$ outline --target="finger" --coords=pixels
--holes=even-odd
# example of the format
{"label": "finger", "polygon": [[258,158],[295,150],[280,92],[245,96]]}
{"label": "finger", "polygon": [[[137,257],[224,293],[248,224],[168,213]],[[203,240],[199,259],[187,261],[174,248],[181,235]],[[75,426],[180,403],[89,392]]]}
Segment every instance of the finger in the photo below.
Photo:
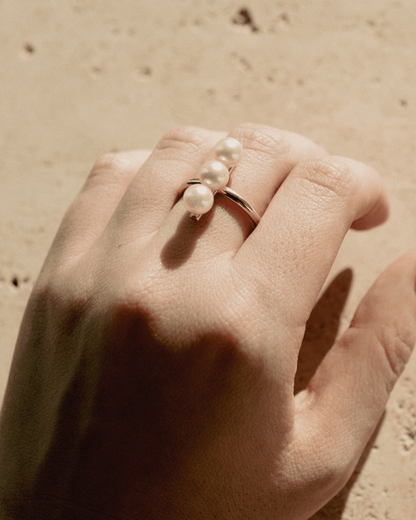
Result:
{"label": "finger", "polygon": [[309,139],[301,135],[264,125],[245,123],[235,128],[230,134],[242,143],[244,152],[242,160],[237,166],[231,177],[229,186],[252,204],[262,216],[274,195],[284,180],[297,163],[328,154],[324,149]]}
{"label": "finger", "polygon": [[[132,182],[117,210],[111,223],[111,232],[116,232],[122,239],[129,242],[138,237],[151,234],[158,230],[177,200],[180,189],[184,182],[198,176],[199,170],[212,150],[216,142],[226,134],[193,127],[178,127],[167,132],[160,141],[151,155]],[[181,206],[183,214],[186,210]]]}
{"label": "finger", "polygon": [[104,155],[96,161],[82,189],[67,211],[57,235],[52,250],[53,256],[77,257],[85,252],[97,239],[102,233],[124,194],[131,181],[151,153],[147,150],[140,150]]}
{"label": "finger", "polygon": [[[231,131],[229,135],[239,140],[243,145],[243,156],[231,176],[229,186],[252,205],[260,215],[263,215],[270,202],[284,180],[297,163],[328,154],[325,150],[309,139],[296,133],[281,130],[270,126],[251,123],[244,123]],[[210,231],[215,243],[217,251],[232,250],[240,247],[242,243],[253,230],[253,226],[249,218],[231,201],[218,195],[216,205],[216,214],[211,225]]]}
{"label": "finger", "polygon": [[[257,209],[259,213],[263,213],[281,184],[297,162],[327,153],[323,149],[308,139],[294,133],[282,131],[265,125],[246,123],[235,128],[229,135],[238,139],[243,144],[243,152],[241,160],[233,171],[228,185]],[[174,208],[166,225],[166,235],[177,234],[178,221],[183,223],[180,227],[184,240],[180,239],[181,245],[188,236],[198,236],[198,240],[192,253],[194,259],[200,258],[209,259],[224,252],[235,252],[246,238],[253,230],[253,225],[249,217],[231,201],[219,194],[215,198],[214,208],[196,224],[181,220],[186,213],[180,203]]]}
{"label": "finger", "polygon": [[257,228],[241,247],[234,259],[234,266],[247,283],[261,290],[267,305],[277,305],[281,316],[291,328],[304,327],[346,233],[354,221],[367,228],[381,223],[388,217],[388,202],[386,190],[380,177],[373,169],[361,163],[344,158],[323,156],[316,160],[298,164],[285,180],[269,205]]}
{"label": "finger", "polygon": [[374,284],[360,305],[350,327],[326,356],[306,389],[296,397],[299,423],[298,431],[305,427],[310,434],[301,441],[314,444],[324,451],[330,449],[330,456],[336,452],[341,455],[352,464],[352,469],[374,430],[383,413],[389,394],[408,361],[416,339],[416,247],[390,265]]}

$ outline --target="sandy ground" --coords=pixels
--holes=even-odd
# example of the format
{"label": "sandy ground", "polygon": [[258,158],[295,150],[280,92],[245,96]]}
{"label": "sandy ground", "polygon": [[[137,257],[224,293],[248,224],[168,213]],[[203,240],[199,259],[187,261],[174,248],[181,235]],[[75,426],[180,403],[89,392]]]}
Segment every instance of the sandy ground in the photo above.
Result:
{"label": "sandy ground", "polygon": [[[105,152],[139,147],[152,148],[164,131],[175,125],[189,124],[226,130],[243,121],[255,121],[291,130],[309,136],[335,154],[347,155],[371,164],[383,174],[392,198],[392,217],[387,225],[366,233],[350,232],[331,272],[330,280],[349,267],[354,278],[350,289],[350,271],[340,275],[331,286],[317,314],[317,324],[324,323],[327,339],[348,323],[357,304],[374,279],[390,261],[416,242],[416,182],[414,148],[416,137],[416,3],[412,0],[307,0],[251,0],[246,3],[220,0],[119,0],[113,3],[96,0],[0,0],[0,399],[3,394],[12,353],[25,304],[64,211],[80,187],[95,158]],[[382,425],[347,487],[313,518],[337,520],[416,520],[416,355],[396,386],[388,405]]]}

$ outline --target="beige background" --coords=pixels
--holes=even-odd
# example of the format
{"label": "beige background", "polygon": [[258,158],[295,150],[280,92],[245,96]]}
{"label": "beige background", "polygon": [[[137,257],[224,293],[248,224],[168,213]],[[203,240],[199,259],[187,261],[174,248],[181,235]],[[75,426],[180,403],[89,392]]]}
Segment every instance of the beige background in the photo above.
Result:
{"label": "beige background", "polygon": [[[245,120],[265,123],[305,134],[336,154],[347,155],[374,165],[386,179],[392,198],[392,218],[386,226],[367,233],[350,232],[335,264],[331,278],[347,266],[353,270],[353,285],[340,322],[345,328],[358,302],[374,279],[388,263],[416,241],[416,184],[414,146],[416,135],[416,2],[412,0],[304,0],[251,0],[246,3],[220,0],[119,0],[107,3],[101,0],[0,0],[0,399],[3,394],[12,353],[25,303],[65,209],[76,193],[96,157],[105,152],[140,147],[153,147],[162,133],[173,125],[190,124],[226,130]],[[416,357],[413,358],[392,394],[382,426],[349,485],[313,519],[346,519],[416,520]]]}

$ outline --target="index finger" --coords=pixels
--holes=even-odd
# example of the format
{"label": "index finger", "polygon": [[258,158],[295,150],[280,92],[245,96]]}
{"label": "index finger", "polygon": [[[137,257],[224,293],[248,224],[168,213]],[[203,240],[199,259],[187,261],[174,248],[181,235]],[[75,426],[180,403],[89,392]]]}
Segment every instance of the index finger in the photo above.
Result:
{"label": "index finger", "polygon": [[256,294],[261,294],[269,305],[275,305],[288,326],[295,327],[304,326],[315,303],[347,231],[353,224],[358,229],[367,229],[380,224],[387,219],[389,211],[388,197],[383,181],[374,169],[359,162],[341,157],[322,156],[314,160],[298,164],[284,181],[267,208],[257,228],[247,239],[234,258],[234,266],[247,283],[256,286]]}

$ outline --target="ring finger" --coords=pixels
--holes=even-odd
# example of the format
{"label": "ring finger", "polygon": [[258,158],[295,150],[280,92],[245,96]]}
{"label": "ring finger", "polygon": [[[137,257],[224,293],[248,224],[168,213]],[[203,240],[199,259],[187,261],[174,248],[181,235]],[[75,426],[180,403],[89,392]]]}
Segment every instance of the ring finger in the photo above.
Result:
{"label": "ring finger", "polygon": [[[262,215],[281,184],[293,168],[298,162],[327,154],[325,150],[306,138],[296,134],[279,130],[268,126],[246,123],[235,128],[229,135],[239,140],[243,146],[242,158],[233,171],[228,186],[249,202]],[[198,236],[198,244],[194,247],[210,257],[225,251],[236,251],[253,229],[253,225],[249,217],[234,203],[218,193],[215,198],[214,208],[197,222],[192,221],[182,203],[177,203],[159,230],[163,236],[180,233],[189,237]],[[199,171],[195,171],[192,177],[197,177]]]}

